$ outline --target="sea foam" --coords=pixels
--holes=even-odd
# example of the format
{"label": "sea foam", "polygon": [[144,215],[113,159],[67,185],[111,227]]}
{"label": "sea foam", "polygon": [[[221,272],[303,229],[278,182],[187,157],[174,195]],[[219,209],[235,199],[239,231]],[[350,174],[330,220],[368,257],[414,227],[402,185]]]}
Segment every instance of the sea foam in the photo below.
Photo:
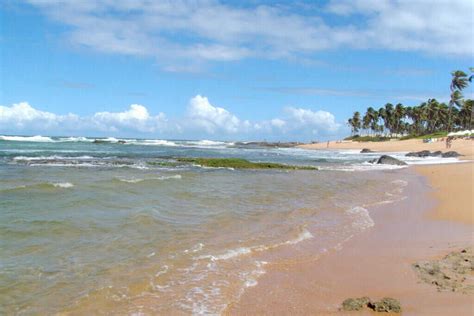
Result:
{"label": "sea foam", "polygon": [[41,136],[40,135],[34,136],[8,136],[0,135],[0,140],[9,141],[31,142],[54,142],[53,138]]}
{"label": "sea foam", "polygon": [[59,188],[71,188],[75,186],[72,183],[68,182],[64,182],[62,183],[52,183],[53,186]]}

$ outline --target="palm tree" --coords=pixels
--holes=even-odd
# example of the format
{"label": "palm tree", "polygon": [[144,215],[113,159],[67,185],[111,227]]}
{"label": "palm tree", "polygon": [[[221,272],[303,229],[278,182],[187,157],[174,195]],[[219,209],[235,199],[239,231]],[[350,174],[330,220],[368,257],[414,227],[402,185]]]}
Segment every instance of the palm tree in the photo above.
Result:
{"label": "palm tree", "polygon": [[381,132],[385,134],[385,130],[386,124],[385,125],[386,117],[386,113],[385,108],[382,107],[378,110],[377,115],[378,113],[378,117],[377,124],[379,119],[380,119],[384,122],[383,123],[380,127],[379,130],[381,130]]}
{"label": "palm tree", "polygon": [[361,127],[361,123],[360,112],[356,111],[354,114],[352,119],[354,127],[354,132],[356,132],[357,133]]}
{"label": "palm tree", "polygon": [[373,107],[369,107],[367,110],[367,111],[363,118],[363,125],[362,125],[364,129],[368,129],[370,126],[370,128],[373,132],[377,132],[378,128],[376,127],[378,127],[377,122],[378,124],[378,114],[374,109]]}
{"label": "palm tree", "polygon": [[474,112],[473,114],[474,106],[474,100],[470,99],[464,101],[459,112],[459,125],[461,125],[463,129],[467,129],[471,130],[472,127],[474,123]]}
{"label": "palm tree", "polygon": [[404,106],[400,103],[398,103],[395,108],[394,112],[393,112],[395,127],[395,132],[398,134],[402,133],[401,132],[401,127],[402,121],[401,121],[405,115],[405,110]]}
{"label": "palm tree", "polygon": [[394,107],[391,103],[387,103],[384,107],[384,108],[379,109],[379,114],[380,116],[383,120],[385,129],[389,130],[390,134],[394,133],[393,132],[393,121],[394,117],[393,112]]}
{"label": "palm tree", "polygon": [[468,78],[466,73],[462,71],[458,70],[453,72],[452,73],[452,80],[450,85],[451,95],[449,104],[448,125],[448,131],[451,131],[452,125],[452,116],[453,106],[456,105],[460,108],[461,103],[462,95],[461,91],[468,86],[468,82],[473,78]]}
{"label": "palm tree", "polygon": [[354,126],[353,119],[351,118],[349,118],[347,122],[347,123],[351,128],[351,136],[355,135],[354,134]]}
{"label": "palm tree", "polygon": [[347,123],[351,128],[351,135],[353,135],[358,132],[361,127],[360,114],[360,112],[354,112],[353,117],[348,119]]}

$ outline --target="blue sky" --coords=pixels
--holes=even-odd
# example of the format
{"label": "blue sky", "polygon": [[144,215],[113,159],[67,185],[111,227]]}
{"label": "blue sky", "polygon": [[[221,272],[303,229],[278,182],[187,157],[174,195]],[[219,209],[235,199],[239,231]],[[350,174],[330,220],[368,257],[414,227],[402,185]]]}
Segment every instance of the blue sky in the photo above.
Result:
{"label": "blue sky", "polygon": [[[473,65],[473,5],[471,1],[308,1],[133,1],[78,1],[46,0],[8,1],[1,7],[0,133],[17,134],[117,136],[156,138],[229,139],[322,140],[339,138],[349,133],[344,121],[356,110],[364,111],[368,106],[379,107],[388,102],[414,105],[432,97],[445,101],[449,95],[450,71],[458,69],[466,70]],[[472,87],[464,95],[472,97]]]}

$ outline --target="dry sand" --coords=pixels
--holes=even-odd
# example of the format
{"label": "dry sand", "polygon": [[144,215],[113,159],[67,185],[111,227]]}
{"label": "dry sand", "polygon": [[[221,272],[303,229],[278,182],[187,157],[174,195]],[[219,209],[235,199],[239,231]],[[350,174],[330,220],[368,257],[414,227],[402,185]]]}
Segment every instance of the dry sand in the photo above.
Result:
{"label": "dry sand", "polygon": [[[396,171],[409,179],[408,198],[404,201],[369,209],[376,225],[345,244],[341,250],[333,250],[315,261],[294,263],[285,265],[269,265],[267,274],[261,277],[257,286],[247,290],[239,301],[229,307],[225,313],[231,315],[323,315],[327,314],[372,315],[370,311],[344,313],[339,310],[341,303],[345,298],[367,296],[376,299],[387,296],[401,300],[404,315],[474,315],[474,295],[438,291],[434,286],[422,283],[415,274],[412,264],[418,261],[442,257],[451,251],[466,247],[473,247],[473,162],[456,164],[423,166]],[[329,148],[352,149],[369,148],[376,151],[393,151],[446,150],[443,143],[425,144],[417,140],[379,143],[332,143]],[[455,150],[472,159],[473,141],[456,140],[450,150]],[[326,148],[325,144],[302,146],[306,148]]]}
{"label": "dry sand", "polygon": [[439,202],[434,211],[429,214],[432,218],[448,220],[460,221],[474,225],[474,162],[469,162],[460,164],[432,165],[416,166],[415,170],[428,178],[429,183],[434,190],[431,195]]}
{"label": "dry sand", "polygon": [[474,140],[455,139],[452,143],[451,149],[447,149],[445,142],[441,141],[430,143],[425,143],[419,139],[412,139],[401,141],[397,140],[382,142],[367,142],[337,141],[330,142],[328,148],[327,143],[307,144],[298,147],[309,149],[360,149],[367,148],[374,151],[389,152],[403,152],[427,150],[434,151],[456,151],[464,156],[463,159],[468,159],[472,160],[474,155]]}

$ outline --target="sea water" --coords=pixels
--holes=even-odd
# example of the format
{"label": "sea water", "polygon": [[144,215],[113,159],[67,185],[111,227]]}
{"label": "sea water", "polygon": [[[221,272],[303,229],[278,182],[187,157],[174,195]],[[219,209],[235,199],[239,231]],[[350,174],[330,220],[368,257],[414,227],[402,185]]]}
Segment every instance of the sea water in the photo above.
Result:
{"label": "sea water", "polygon": [[[255,286],[268,265],[294,260],[314,260],[329,250],[342,248],[347,240],[377,224],[370,218],[370,206],[382,203],[392,203],[404,198],[403,188],[406,184],[393,167],[381,167],[366,163],[380,154],[361,154],[357,151],[315,151],[296,148],[268,148],[229,142],[106,138],[98,141],[87,137],[0,136],[0,314],[34,315],[55,313],[137,315],[170,314],[219,314],[231,303],[237,301],[246,288]],[[320,170],[237,170],[225,168],[208,168],[191,164],[171,164],[178,157],[227,157],[242,158],[257,162],[275,162],[295,165],[316,166]]]}

